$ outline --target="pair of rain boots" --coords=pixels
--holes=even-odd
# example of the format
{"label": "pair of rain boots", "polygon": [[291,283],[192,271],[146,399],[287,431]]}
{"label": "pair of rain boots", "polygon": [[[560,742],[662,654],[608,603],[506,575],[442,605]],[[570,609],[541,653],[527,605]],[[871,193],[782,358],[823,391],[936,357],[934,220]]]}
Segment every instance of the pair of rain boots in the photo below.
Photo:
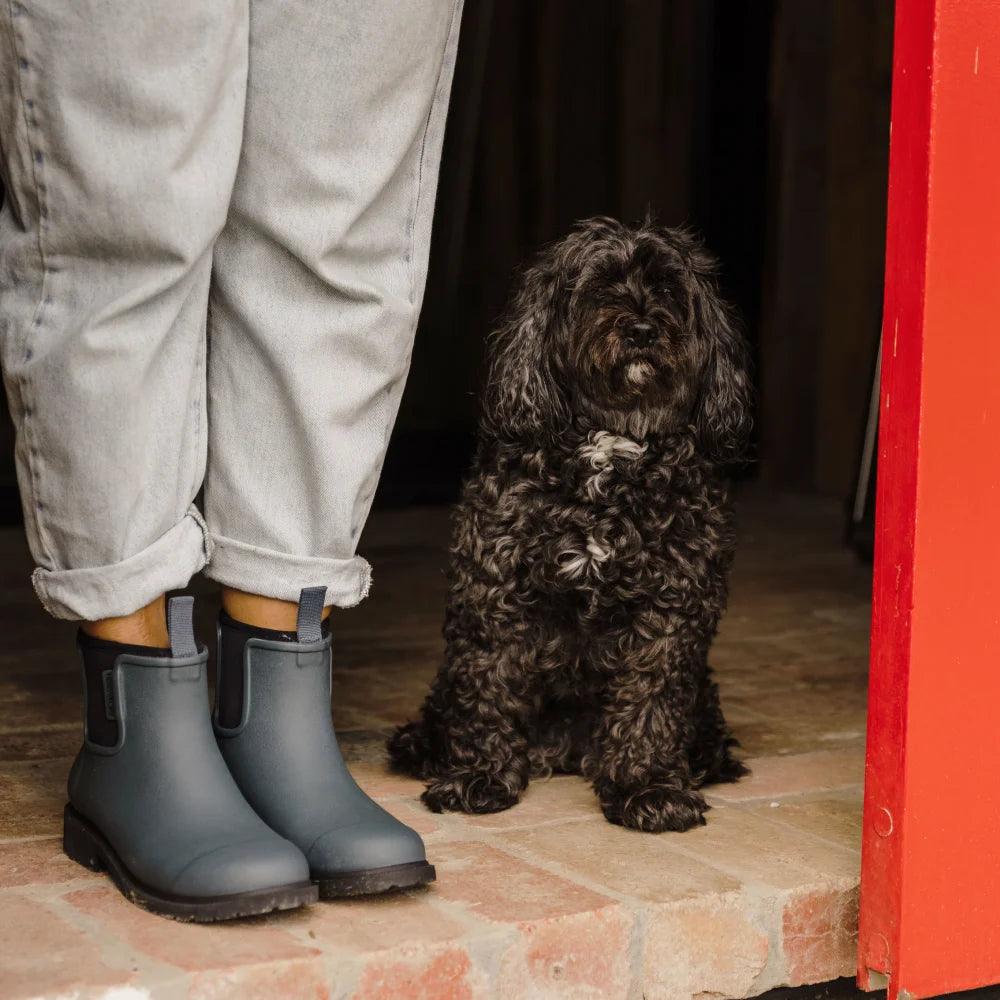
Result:
{"label": "pair of rain boots", "polygon": [[193,598],[174,598],[168,604],[169,651],[123,646],[81,637],[86,713],[83,746],[71,769],[64,818],[64,850],[70,858],[95,871],[106,870],[125,897],[153,912],[186,921],[216,921],[298,907],[318,899],[359,895],[421,885],[436,877],[419,836],[372,801],[353,780],[340,754],[330,715],[332,645],[321,624],[325,588],[308,588],[301,593],[296,635],[250,629],[223,616],[219,626],[218,683],[214,718],[207,713],[207,649],[196,646],[192,623]]}

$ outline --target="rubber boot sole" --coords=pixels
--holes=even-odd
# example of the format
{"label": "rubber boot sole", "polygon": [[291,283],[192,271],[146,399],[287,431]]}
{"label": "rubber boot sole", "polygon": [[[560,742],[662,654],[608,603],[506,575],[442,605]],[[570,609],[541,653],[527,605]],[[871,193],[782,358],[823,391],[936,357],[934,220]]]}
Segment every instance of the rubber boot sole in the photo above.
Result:
{"label": "rubber boot sole", "polygon": [[104,836],[68,803],[64,811],[63,850],[70,859],[95,872],[106,871],[123,895],[137,905],[151,912],[180,921],[206,923],[293,909],[315,902],[318,897],[317,888],[312,882],[298,883],[242,893],[211,897],[184,897],[165,894],[149,888],[133,877]]}
{"label": "rubber boot sole", "polygon": [[367,870],[345,873],[334,877],[318,879],[319,898],[325,900],[376,894],[422,886],[435,880],[436,874],[434,866],[425,861],[421,861]]}

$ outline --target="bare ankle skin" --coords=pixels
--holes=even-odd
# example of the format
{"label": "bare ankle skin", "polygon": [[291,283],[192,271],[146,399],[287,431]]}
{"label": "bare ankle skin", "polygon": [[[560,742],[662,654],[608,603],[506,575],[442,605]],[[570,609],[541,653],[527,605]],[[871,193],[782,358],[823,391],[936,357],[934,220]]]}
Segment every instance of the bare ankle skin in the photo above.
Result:
{"label": "bare ankle skin", "polygon": [[[252,594],[232,588],[222,587],[222,603],[225,610],[233,619],[255,627],[294,632],[297,626],[298,603],[270,598]],[[328,618],[332,606],[326,606],[323,612],[323,621]]]}
{"label": "bare ankle skin", "polygon": [[92,622],[82,622],[81,627],[84,632],[92,637],[132,645],[166,648],[170,645],[167,629],[165,595],[161,595],[148,605],[127,616],[108,618]]}

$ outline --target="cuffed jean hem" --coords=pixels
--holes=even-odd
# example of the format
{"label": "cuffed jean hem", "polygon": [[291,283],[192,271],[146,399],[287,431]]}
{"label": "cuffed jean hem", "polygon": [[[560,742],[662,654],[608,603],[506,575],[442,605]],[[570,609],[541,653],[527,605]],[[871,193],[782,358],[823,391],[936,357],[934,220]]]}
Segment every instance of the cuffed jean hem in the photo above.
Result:
{"label": "cuffed jean hem", "polygon": [[367,596],[371,582],[371,565],[359,556],[348,559],[338,559],[290,555],[252,545],[222,536],[212,535],[213,557],[203,574],[224,586],[257,595],[298,603],[301,590],[306,587],[327,586],[325,604],[345,608],[355,606]]}
{"label": "cuffed jean hem", "polygon": [[212,554],[212,541],[200,512],[192,505],[182,520],[144,550],[118,563],[101,566],[66,570],[35,569],[32,576],[33,586],[45,609],[56,618],[91,621],[128,615],[147,605],[165,592],[186,587],[191,578],[205,566]]}

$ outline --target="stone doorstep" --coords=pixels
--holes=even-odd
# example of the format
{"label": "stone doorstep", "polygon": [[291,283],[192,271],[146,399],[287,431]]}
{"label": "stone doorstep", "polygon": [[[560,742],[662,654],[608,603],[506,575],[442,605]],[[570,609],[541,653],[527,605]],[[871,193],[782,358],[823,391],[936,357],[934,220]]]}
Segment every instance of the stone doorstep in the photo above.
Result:
{"label": "stone doorstep", "polygon": [[[34,997],[125,998],[233,997],[408,998],[501,998],[507,1000],[558,997],[684,1000],[697,996],[751,997],[777,986],[816,983],[854,974],[857,888],[829,886],[798,893],[734,894],[634,909],[611,900],[601,907],[494,925],[448,906],[406,896],[379,906],[378,920],[361,921],[351,904],[322,906],[308,916],[245,922],[239,928],[206,928],[169,924],[149,914],[136,914],[112,889],[97,883],[42,902],[10,891],[3,893],[2,909],[19,933],[45,943],[46,963],[33,962],[27,941],[18,950],[28,961],[16,962],[0,979],[0,995],[6,999]],[[397,927],[388,945],[370,937]]]}
{"label": "stone doorstep", "polygon": [[[433,817],[427,844],[440,876],[432,889],[371,901],[322,904],[292,914],[206,927],[177,924],[142,912],[123,900],[104,878],[79,870],[62,856],[57,839],[38,839],[0,844],[0,1000],[67,997],[242,998],[499,998],[512,1000],[565,997],[682,1000],[701,994],[736,998],[756,995],[776,986],[816,983],[854,974],[857,912],[857,860],[845,814],[858,796],[849,789],[830,793],[829,811],[821,793],[782,799],[790,821],[775,821],[769,803],[719,804],[706,827],[681,835],[657,837],[620,830],[584,810],[574,779],[556,779],[525,798],[526,826],[475,827],[463,817]],[[392,810],[412,820],[422,809],[412,792],[385,798]],[[826,840],[812,832],[824,811],[841,818]],[[556,819],[538,825],[545,805]]]}

